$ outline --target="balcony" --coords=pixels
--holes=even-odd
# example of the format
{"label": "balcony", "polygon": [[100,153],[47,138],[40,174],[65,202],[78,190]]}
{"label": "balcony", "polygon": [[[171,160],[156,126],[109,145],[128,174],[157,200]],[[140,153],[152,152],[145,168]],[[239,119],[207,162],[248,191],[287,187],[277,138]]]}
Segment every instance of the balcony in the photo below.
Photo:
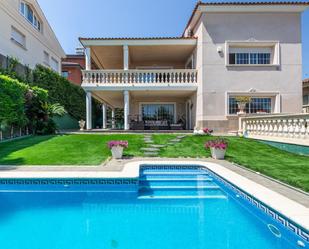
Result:
{"label": "balcony", "polygon": [[135,85],[146,86],[153,85],[157,86],[168,85],[197,85],[197,70],[193,69],[170,69],[168,70],[86,70],[82,72],[83,78],[82,86],[125,86],[123,85],[131,86]]}

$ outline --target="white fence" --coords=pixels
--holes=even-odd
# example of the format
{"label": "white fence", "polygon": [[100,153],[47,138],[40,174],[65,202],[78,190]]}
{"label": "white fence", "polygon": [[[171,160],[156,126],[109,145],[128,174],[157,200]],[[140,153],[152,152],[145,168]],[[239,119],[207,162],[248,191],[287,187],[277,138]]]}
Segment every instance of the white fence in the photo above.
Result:
{"label": "white fence", "polygon": [[274,138],[269,140],[288,142],[309,145],[309,113],[307,114],[282,114],[266,115],[256,116],[240,117],[240,129],[243,133],[249,137],[261,137]]}
{"label": "white fence", "polygon": [[155,83],[159,84],[164,83],[171,83],[169,84],[178,83],[197,83],[197,70],[191,69],[173,69],[169,70],[94,70],[82,71],[83,79],[83,83],[90,84],[132,84]]}

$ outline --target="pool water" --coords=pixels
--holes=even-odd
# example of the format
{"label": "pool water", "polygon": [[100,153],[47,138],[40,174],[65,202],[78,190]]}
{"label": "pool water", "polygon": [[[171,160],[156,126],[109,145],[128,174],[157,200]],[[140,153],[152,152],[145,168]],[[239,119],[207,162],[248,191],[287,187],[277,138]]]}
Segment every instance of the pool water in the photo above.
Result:
{"label": "pool water", "polygon": [[277,148],[282,150],[290,152],[296,154],[300,155],[309,156],[309,146],[293,144],[277,142],[262,140],[257,140],[261,142]]}
{"label": "pool water", "polygon": [[[0,194],[0,238],[1,248],[18,249],[104,249],[112,248],[127,249],[203,249],[209,248],[224,249],[244,248],[257,249],[280,249],[301,248],[297,242],[308,248],[309,244],[274,220],[242,200],[205,170],[198,169],[174,170],[158,169],[154,170],[146,168],[142,171],[137,191],[119,191],[117,185],[105,192],[104,187],[91,188],[91,191],[87,191],[87,185],[82,188],[58,188],[55,193],[52,186],[40,192],[40,186],[26,186],[16,191],[3,188]],[[273,234],[269,228],[270,223],[273,227]]]}

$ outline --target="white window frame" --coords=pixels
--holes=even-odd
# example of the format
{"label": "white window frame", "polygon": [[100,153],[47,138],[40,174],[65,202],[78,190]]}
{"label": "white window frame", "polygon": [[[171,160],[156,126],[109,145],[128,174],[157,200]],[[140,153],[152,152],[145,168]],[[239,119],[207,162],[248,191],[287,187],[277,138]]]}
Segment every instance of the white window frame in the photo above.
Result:
{"label": "white window frame", "polygon": [[246,92],[226,92],[225,95],[225,114],[227,117],[230,116],[237,116],[237,114],[230,114],[229,111],[229,99],[230,97],[243,96],[247,96],[255,98],[268,98],[266,97],[272,98],[271,105],[271,113],[269,114],[281,113],[281,96],[279,92],[252,92],[248,91]]}
{"label": "white window frame", "polygon": [[[41,19],[40,19],[32,6],[28,3],[24,1],[20,1],[19,4],[19,12],[32,26],[33,27],[40,32],[43,32],[43,27]],[[27,4],[32,11],[33,13],[33,19],[32,23],[27,17],[27,13],[28,14],[26,10],[27,10],[26,8]],[[23,5],[23,12],[22,9],[22,3]]]}
{"label": "white window frame", "polygon": [[[229,67],[271,67],[275,66],[276,67],[280,66],[281,63],[280,58],[280,42],[278,41],[263,41],[250,40],[246,41],[226,41],[225,44],[225,65]],[[270,48],[272,49],[271,58],[271,64],[230,64],[229,61],[230,48],[233,48],[241,48],[249,49],[249,51],[251,47],[254,53],[254,49],[261,48]]]}
{"label": "white window frame", "polygon": [[[24,49],[26,49],[26,36],[16,28],[13,26],[11,26],[11,41],[12,41],[17,45]],[[18,40],[13,37],[13,32],[15,32],[19,34],[19,35],[23,37],[23,43],[19,42]]]}

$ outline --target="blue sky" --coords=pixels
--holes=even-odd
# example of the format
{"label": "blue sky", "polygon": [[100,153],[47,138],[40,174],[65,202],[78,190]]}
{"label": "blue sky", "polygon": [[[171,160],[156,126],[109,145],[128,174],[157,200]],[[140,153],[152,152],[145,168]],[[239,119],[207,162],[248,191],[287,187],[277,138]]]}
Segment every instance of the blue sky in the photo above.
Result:
{"label": "blue sky", "polygon": [[[78,37],[127,37],[172,36],[180,36],[191,14],[197,0],[86,0],[38,0],[39,3],[66,53],[75,53],[75,47],[79,46]],[[309,78],[309,9],[303,14],[302,21],[303,55],[303,74],[304,78]]]}

